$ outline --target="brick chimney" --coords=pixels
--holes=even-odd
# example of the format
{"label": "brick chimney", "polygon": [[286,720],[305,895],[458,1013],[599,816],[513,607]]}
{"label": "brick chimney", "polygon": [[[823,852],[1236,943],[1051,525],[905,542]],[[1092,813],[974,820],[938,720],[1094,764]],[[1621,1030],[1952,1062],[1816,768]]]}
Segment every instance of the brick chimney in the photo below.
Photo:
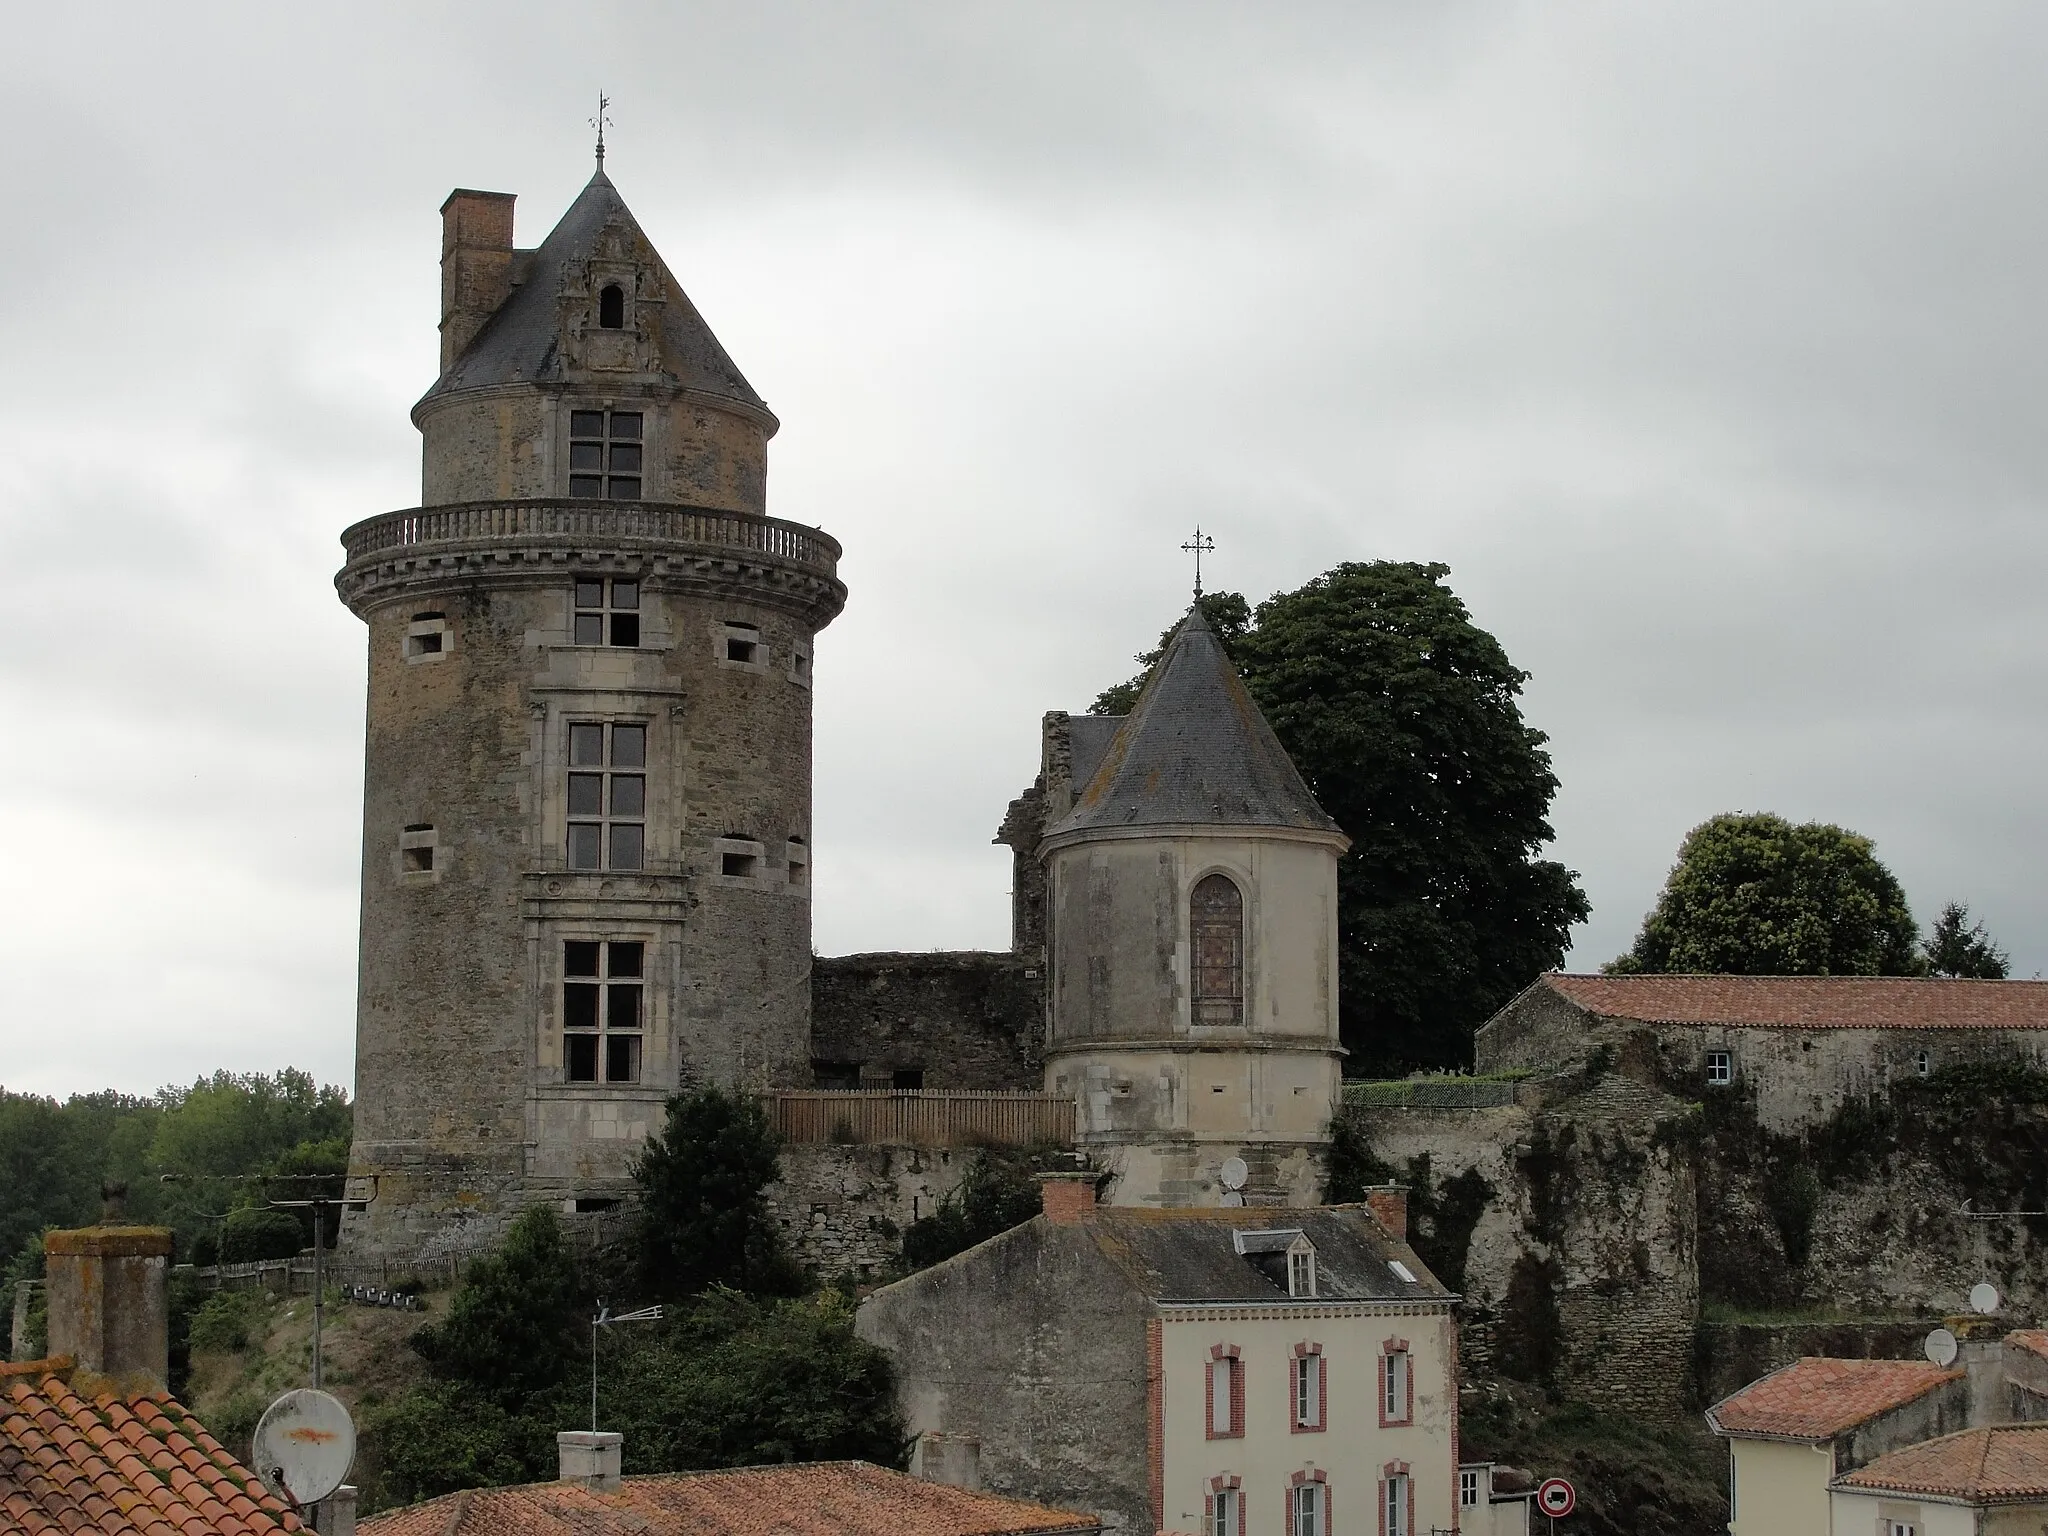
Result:
{"label": "brick chimney", "polygon": [[1407,1207],[1408,1189],[1398,1185],[1387,1185],[1368,1188],[1365,1198],[1368,1207],[1395,1240],[1405,1241],[1407,1229]]}
{"label": "brick chimney", "polygon": [[1041,1191],[1042,1213],[1053,1224],[1075,1224],[1096,1207],[1096,1174],[1092,1172],[1049,1172],[1036,1175]]}
{"label": "brick chimney", "polygon": [[442,206],[442,300],[440,368],[444,374],[506,298],[510,290],[515,194],[455,189]]}
{"label": "brick chimney", "polygon": [[168,1390],[168,1312],[167,1271],[174,1240],[170,1228],[125,1226],[121,1208],[125,1187],[109,1185],[101,1223],[91,1228],[47,1233],[45,1240],[49,1356],[70,1355],[76,1362],[75,1388],[85,1395],[104,1390],[126,1395]]}
{"label": "brick chimney", "polygon": [[596,1492],[616,1492],[620,1486],[623,1436],[618,1432],[574,1431],[558,1433],[559,1481],[579,1483]]}

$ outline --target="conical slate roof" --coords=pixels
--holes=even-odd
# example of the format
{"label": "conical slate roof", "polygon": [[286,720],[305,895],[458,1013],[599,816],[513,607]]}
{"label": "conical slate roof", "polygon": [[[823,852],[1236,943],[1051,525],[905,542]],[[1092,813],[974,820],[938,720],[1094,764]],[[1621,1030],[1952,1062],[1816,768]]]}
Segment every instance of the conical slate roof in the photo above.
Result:
{"label": "conical slate roof", "polygon": [[662,369],[676,385],[728,398],[760,410],[767,409],[675,280],[601,167],[525,265],[526,276],[424,398],[430,400],[457,391],[515,382],[540,383],[562,380],[560,292],[565,268],[592,258],[608,231],[617,231],[615,243],[646,251],[660,270],[664,301],[659,307],[662,327],[656,341]]}
{"label": "conical slate roof", "polygon": [[1182,623],[1071,811],[1046,832],[1048,837],[1083,830],[1175,825],[1220,825],[1339,832],[1337,825],[1323,812],[1246,689],[1197,605]]}

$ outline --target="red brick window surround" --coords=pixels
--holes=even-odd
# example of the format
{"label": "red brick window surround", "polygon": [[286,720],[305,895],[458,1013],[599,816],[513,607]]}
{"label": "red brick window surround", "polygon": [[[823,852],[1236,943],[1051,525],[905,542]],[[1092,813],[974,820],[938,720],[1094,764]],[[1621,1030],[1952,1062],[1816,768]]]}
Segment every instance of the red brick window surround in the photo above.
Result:
{"label": "red brick window surround", "polygon": [[1204,1498],[1201,1536],[1244,1536],[1243,1511],[1243,1496],[1240,1479],[1237,1475],[1225,1474],[1210,1478]]}
{"label": "red brick window surround", "polygon": [[1213,1345],[1205,1369],[1205,1437],[1211,1440],[1243,1437],[1245,1430],[1244,1376],[1239,1347],[1233,1344]]}
{"label": "red brick window surround", "polygon": [[1379,1370],[1378,1410],[1380,1426],[1384,1428],[1411,1424],[1413,1420],[1414,1390],[1413,1358],[1406,1339],[1390,1338],[1383,1341]]}
{"label": "red brick window surround", "polygon": [[1414,1489],[1410,1466],[1404,1461],[1392,1461],[1384,1464],[1378,1484],[1378,1536],[1415,1536]]}
{"label": "red brick window surround", "polygon": [[1321,1344],[1303,1340],[1295,1345],[1290,1363],[1290,1429],[1292,1433],[1324,1432],[1327,1424],[1327,1372]]}
{"label": "red brick window surround", "polygon": [[1293,1474],[1285,1494],[1285,1511],[1284,1536],[1332,1536],[1332,1500],[1326,1472],[1320,1468],[1310,1467]]}

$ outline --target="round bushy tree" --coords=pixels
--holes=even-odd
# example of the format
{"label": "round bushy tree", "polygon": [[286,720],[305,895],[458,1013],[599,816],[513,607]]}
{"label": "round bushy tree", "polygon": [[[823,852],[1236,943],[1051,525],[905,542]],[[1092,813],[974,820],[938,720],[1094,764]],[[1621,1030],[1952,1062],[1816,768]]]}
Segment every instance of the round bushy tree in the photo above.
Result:
{"label": "round bushy tree", "polygon": [[804,1274],[786,1252],[767,1206],[765,1190],[778,1176],[779,1141],[754,1097],[713,1087],[672,1096],[662,1131],[646,1143],[633,1171],[640,1193],[640,1253],[644,1279],[657,1294],[687,1296],[719,1284],[754,1294],[792,1294],[804,1288]]}
{"label": "round bushy tree", "polygon": [[1688,833],[1664,887],[1630,950],[1607,967],[1612,973],[1679,972],[1772,975],[1923,975],[1914,922],[1899,882],[1877,857],[1871,839],[1827,823],[1794,824],[1770,813],[1733,813],[1714,817]]}

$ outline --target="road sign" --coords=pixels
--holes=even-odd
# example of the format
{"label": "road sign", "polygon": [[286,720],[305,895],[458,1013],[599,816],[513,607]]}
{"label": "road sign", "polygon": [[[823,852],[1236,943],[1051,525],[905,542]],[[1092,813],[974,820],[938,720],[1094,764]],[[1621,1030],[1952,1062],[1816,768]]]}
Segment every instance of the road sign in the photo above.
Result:
{"label": "road sign", "polygon": [[1576,1508],[1575,1490],[1567,1480],[1553,1477],[1541,1482],[1536,1493],[1536,1504],[1539,1512],[1554,1518],[1570,1515]]}

